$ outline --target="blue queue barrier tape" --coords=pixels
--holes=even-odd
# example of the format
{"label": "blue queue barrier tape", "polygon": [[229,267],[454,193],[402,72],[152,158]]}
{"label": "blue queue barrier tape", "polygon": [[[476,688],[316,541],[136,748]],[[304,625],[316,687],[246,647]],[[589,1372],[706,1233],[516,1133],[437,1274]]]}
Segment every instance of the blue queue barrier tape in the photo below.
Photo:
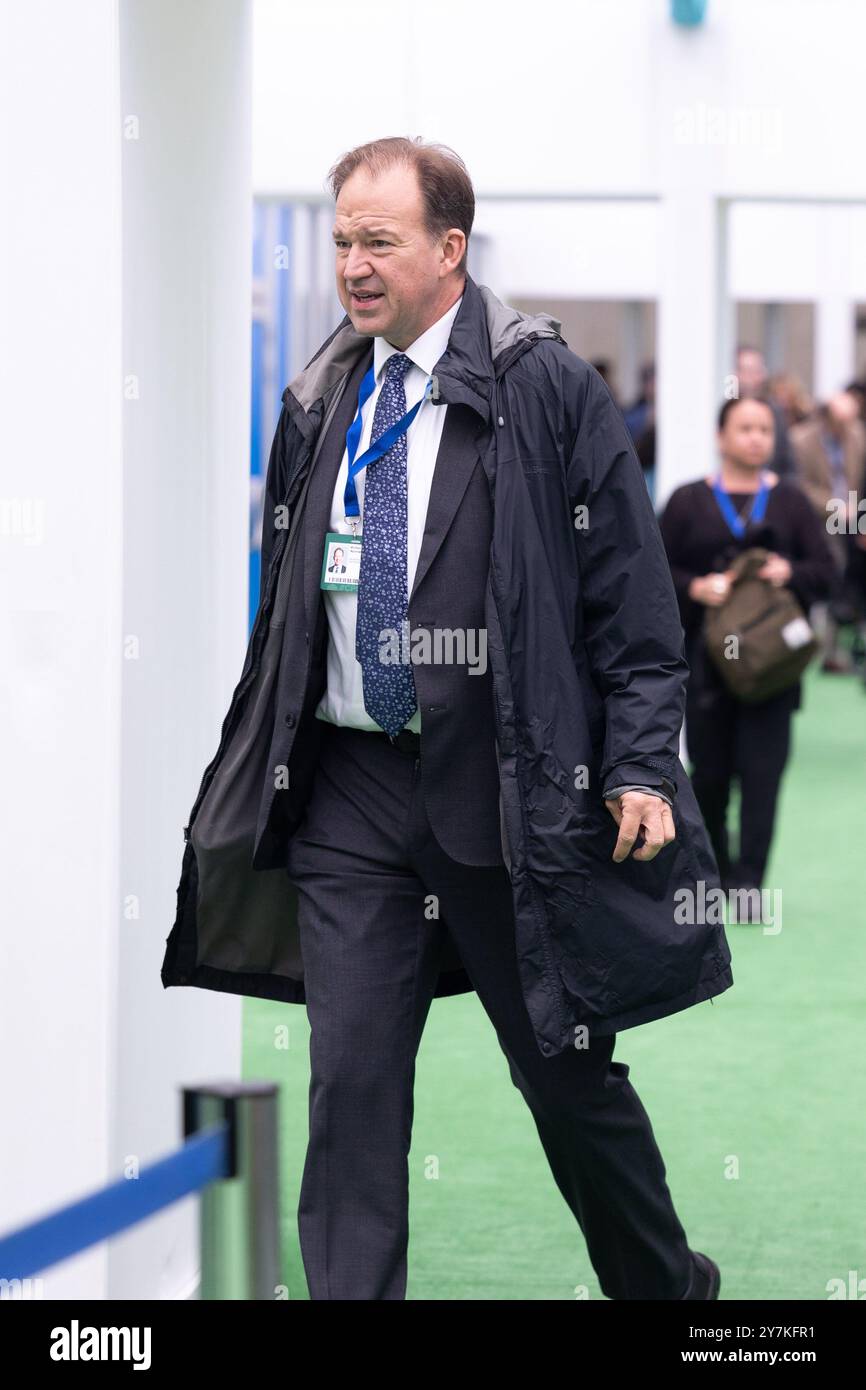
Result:
{"label": "blue queue barrier tape", "polygon": [[224,1123],[203,1130],[174,1153],[149,1165],[134,1179],[122,1179],[0,1239],[0,1278],[9,1280],[25,1278],[124,1230],[178,1200],[226,1176],[228,1169],[228,1126]]}

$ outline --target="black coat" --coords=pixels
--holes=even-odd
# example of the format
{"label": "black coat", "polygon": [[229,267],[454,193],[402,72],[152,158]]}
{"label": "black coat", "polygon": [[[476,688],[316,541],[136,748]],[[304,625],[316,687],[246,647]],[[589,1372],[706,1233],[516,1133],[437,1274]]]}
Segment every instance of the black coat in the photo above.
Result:
{"label": "black coat", "polygon": [[[468,277],[447,348],[435,367],[433,402],[468,404],[482,422],[481,455],[491,494],[493,527],[485,608],[500,783],[503,852],[513,885],[516,944],[525,1000],[541,1051],[549,1055],[574,1045],[577,1026],[607,1034],[668,1015],[721,993],[732,984],[729,947],[715,914],[700,911],[706,892],[719,886],[716,862],[678,749],[688,671],[674,589],[653,508],[623,420],[598,372],[568,349],[550,315],[522,315]],[[309,665],[308,640],[284,651],[285,614],[301,601],[292,558],[304,523],[304,485],[350,370],[370,345],[346,317],[285,392],[267,471],[261,595],[243,670],[187,826],[176,921],[166,944],[163,985],[187,985],[303,1003],[304,990],[294,888],[284,870],[286,842],[304,810],[274,771],[302,758],[292,714],[281,707],[281,672]],[[650,862],[611,860],[618,831],[601,794],[618,783],[673,784],[676,839]],[[473,989],[464,971],[442,970],[436,996]]]}

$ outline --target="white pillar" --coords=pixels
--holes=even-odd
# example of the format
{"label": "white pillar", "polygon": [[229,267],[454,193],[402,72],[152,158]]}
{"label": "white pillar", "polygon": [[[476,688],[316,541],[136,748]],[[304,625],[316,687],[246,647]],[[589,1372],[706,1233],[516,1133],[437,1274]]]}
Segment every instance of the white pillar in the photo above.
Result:
{"label": "white pillar", "polygon": [[818,399],[825,399],[834,392],[844,388],[855,374],[855,306],[851,297],[851,244],[852,224],[856,225],[847,205],[830,203],[817,208],[819,235],[819,255],[817,268],[819,288],[815,309],[814,365],[815,391]]}
{"label": "white pillar", "polygon": [[[0,808],[3,932],[0,1002],[4,1041],[3,1142],[0,1163],[0,1231],[6,1232],[102,1185],[119,1171],[112,1133],[120,896],[119,858],[122,535],[121,185],[116,2],[101,0],[78,7],[53,0],[3,4],[0,56],[0,116],[4,213],[0,221],[0,756],[3,784]],[[30,1296],[100,1298],[107,1291],[105,1247],[58,1266]]]}
{"label": "white pillar", "polygon": [[644,306],[640,301],[624,301],[620,307],[620,322],[618,326],[619,366],[618,370],[620,397],[625,405],[631,404],[637,396],[640,385],[640,370],[644,363],[642,336]]}
{"label": "white pillar", "polygon": [[[240,672],[248,634],[250,375],[252,259],[251,129],[251,0],[184,0],[120,0],[124,204],[124,376],[137,382],[138,396],[124,401],[124,637],[139,647],[123,664],[122,821],[121,895],[138,903],[138,920],[119,920],[120,967],[116,1032],[119,1071],[114,1114],[114,1165],[128,1152],[151,1158],[179,1142],[179,1084],[240,1075],[241,997],[191,988],[162,989],[160,972],[166,937],[174,920],[185,825],[205,767],[217,749],[221,724]],[[197,1275],[197,1205],[191,1199],[111,1245],[110,1297],[179,1297],[191,1288]]]}
{"label": "white pillar", "polygon": [[774,374],[785,370],[787,360],[785,306],[778,302],[769,302],[764,307],[764,355],[769,373]]}
{"label": "white pillar", "polygon": [[[178,1084],[240,1073],[240,1000],[233,996],[162,987],[159,968],[175,912],[185,824],[244,655],[247,622],[250,282],[250,0],[187,0],[181,7],[163,0],[31,0],[3,5],[0,104],[7,213],[0,221],[0,461],[0,742],[4,923],[0,1000],[7,1054],[0,1230],[8,1230],[112,1181],[176,1146],[180,1138]],[[39,1294],[50,1299],[171,1298],[193,1288],[198,1260],[192,1198],[112,1242],[47,1270]]]}
{"label": "white pillar", "polygon": [[708,116],[720,97],[717,69],[717,34],[705,26],[689,31],[668,24],[659,29],[650,59],[657,75],[656,148],[661,210],[658,322],[656,506],[661,509],[675,486],[708,473],[716,466],[715,420],[731,367],[732,313],[727,297],[727,205],[718,193],[724,184],[725,147],[719,143]]}
{"label": "white pillar", "polygon": [[674,487],[710,472],[715,466],[715,419],[724,393],[731,348],[730,306],[725,291],[726,243],[726,206],[707,191],[690,192],[678,187],[663,198],[658,333],[657,404],[658,422],[656,485],[656,506],[661,509]]}

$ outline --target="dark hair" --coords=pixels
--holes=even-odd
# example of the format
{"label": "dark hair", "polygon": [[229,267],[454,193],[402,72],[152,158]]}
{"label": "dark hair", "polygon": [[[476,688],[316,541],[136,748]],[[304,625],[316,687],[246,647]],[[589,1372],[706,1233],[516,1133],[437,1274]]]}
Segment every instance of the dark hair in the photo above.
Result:
{"label": "dark hair", "polygon": [[[421,192],[427,233],[433,239],[453,227],[459,228],[466,236],[467,248],[475,213],[474,189],[466,167],[458,155],[448,146],[424,142],[420,137],[390,137],[368,142],[344,154],[328,173],[328,182],[336,200],[345,181],[363,164],[374,177],[393,166],[402,164],[414,169]],[[467,256],[465,252],[455,272],[465,275]]]}
{"label": "dark hair", "polygon": [[717,424],[717,429],[722,430],[725,426],[727,418],[733,409],[744,402],[755,403],[765,406],[771,412],[775,425],[775,415],[769,401],[765,398],[753,396],[743,396],[725,400],[718,413]]}

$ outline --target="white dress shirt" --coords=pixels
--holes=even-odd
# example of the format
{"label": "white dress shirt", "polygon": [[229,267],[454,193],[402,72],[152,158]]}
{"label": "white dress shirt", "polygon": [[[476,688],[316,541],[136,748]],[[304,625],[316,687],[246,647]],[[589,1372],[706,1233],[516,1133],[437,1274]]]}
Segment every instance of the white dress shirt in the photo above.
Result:
{"label": "white dress shirt", "polygon": [[[315,711],[316,717],[335,723],[375,731],[381,729],[364,708],[362,670],[355,654],[357,607],[357,592],[323,591],[329,630],[327,658],[327,687]],[[434,406],[428,399],[419,410],[407,432],[407,594],[411,594],[425,527],[430,491],[447,408],[444,402]],[[445,351],[463,296],[404,351],[413,364],[406,370],[404,384],[408,411],[422,397],[429,376]],[[374,337],[375,388],[364,405],[357,458],[369,447],[376,404],[384,378],[384,367],[391,355],[399,351],[382,336]],[[344,493],[348,471],[348,452],[345,448],[333,496],[328,530],[345,534],[351,532],[345,521]],[[366,467],[354,476],[360,511],[360,532],[362,537]],[[418,706],[404,728],[420,733],[420,710]],[[324,547],[324,535],[317,544]]]}

